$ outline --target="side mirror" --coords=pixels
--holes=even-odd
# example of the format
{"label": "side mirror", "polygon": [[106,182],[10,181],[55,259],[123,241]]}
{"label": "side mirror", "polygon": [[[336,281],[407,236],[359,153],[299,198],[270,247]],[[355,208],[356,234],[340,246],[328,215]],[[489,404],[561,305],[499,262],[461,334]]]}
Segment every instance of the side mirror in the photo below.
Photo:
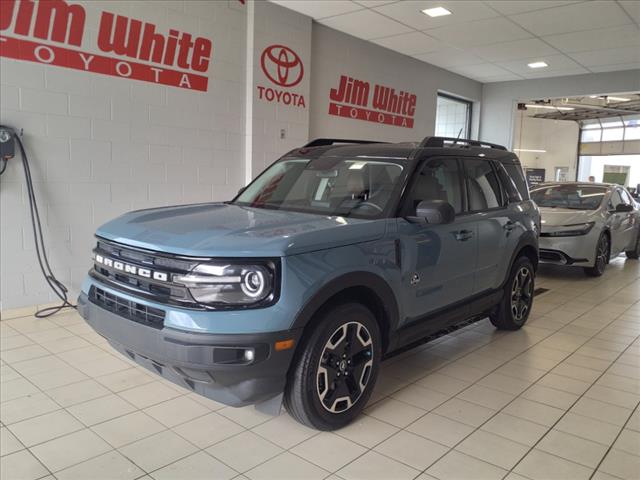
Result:
{"label": "side mirror", "polygon": [[455,210],[451,204],[442,200],[425,200],[420,202],[416,208],[416,217],[409,217],[409,221],[416,223],[439,224],[445,224],[452,223],[455,218]]}
{"label": "side mirror", "polygon": [[620,213],[631,212],[634,210],[633,206],[629,204],[621,204],[623,203],[616,205],[615,211],[616,213]]}

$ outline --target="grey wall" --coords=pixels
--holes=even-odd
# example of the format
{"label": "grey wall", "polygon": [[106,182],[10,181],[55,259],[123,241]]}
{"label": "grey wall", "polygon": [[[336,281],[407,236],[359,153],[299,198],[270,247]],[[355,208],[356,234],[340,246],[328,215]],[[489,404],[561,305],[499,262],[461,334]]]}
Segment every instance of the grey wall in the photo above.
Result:
{"label": "grey wall", "polygon": [[[328,137],[366,139],[390,141],[416,141],[434,133],[437,91],[444,91],[477,102],[481,99],[482,87],[480,83],[368,42],[350,36],[321,25],[313,23],[311,66],[313,73],[311,80],[310,138]],[[370,82],[372,86],[376,83],[417,94],[417,101],[414,128],[399,127],[328,115],[330,89],[336,87],[342,74]]]}
{"label": "grey wall", "polygon": [[640,91],[640,69],[633,70],[527,80],[490,83],[483,86],[480,122],[480,139],[487,141],[505,145],[511,147],[514,128],[515,105],[518,101],[535,99],[598,94]]}

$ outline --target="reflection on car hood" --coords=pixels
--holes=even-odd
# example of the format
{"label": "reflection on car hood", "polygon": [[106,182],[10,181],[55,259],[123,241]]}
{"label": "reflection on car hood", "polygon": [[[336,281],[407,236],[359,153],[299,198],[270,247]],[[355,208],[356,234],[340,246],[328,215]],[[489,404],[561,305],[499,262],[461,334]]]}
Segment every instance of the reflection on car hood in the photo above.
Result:
{"label": "reflection on car hood", "polygon": [[599,210],[579,210],[545,207],[540,207],[541,220],[542,224],[542,228],[549,227],[586,223],[594,220],[598,215]]}
{"label": "reflection on car hood", "polygon": [[136,247],[181,255],[211,257],[218,256],[235,257],[282,256],[373,240],[384,236],[387,221],[334,217],[312,214],[252,208],[220,203],[191,205],[159,208],[127,213],[99,227],[96,234],[106,239]]}

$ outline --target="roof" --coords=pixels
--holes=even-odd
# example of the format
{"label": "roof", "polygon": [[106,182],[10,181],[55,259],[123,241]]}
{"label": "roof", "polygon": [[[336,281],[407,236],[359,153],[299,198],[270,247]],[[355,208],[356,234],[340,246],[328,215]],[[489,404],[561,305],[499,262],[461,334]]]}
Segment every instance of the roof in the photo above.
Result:
{"label": "roof", "polygon": [[288,152],[284,157],[303,157],[312,159],[324,156],[365,157],[377,157],[391,159],[409,159],[410,157],[418,159],[434,155],[451,156],[462,152],[466,155],[481,155],[488,158],[503,160],[517,160],[517,156],[502,146],[463,139],[449,139],[445,137],[427,137],[421,142],[411,142],[391,143],[373,142],[367,143],[361,140],[317,139],[304,146]]}
{"label": "roof", "polygon": [[536,185],[531,188],[532,190],[538,188],[543,188],[551,186],[561,186],[565,185],[585,187],[599,187],[610,188],[616,186],[616,184],[609,183],[587,182],[573,181],[575,182],[546,182]]}

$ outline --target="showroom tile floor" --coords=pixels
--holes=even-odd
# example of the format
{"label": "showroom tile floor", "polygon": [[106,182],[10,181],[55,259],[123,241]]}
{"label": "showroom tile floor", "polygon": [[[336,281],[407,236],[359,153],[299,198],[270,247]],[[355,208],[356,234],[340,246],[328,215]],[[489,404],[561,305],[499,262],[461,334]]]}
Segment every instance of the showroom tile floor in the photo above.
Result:
{"label": "showroom tile floor", "polygon": [[190,393],[136,367],[116,353],[73,312],[42,320],[30,316],[1,321],[1,479],[229,479],[466,479],[639,479],[640,471],[640,262],[615,260],[601,279],[586,278],[581,272],[543,268],[536,285],[550,290],[537,297],[530,322],[519,332],[497,333],[486,319],[386,361],[369,407],[356,423],[336,433],[316,432],[297,424],[286,414],[273,418],[249,408],[232,409]]}

